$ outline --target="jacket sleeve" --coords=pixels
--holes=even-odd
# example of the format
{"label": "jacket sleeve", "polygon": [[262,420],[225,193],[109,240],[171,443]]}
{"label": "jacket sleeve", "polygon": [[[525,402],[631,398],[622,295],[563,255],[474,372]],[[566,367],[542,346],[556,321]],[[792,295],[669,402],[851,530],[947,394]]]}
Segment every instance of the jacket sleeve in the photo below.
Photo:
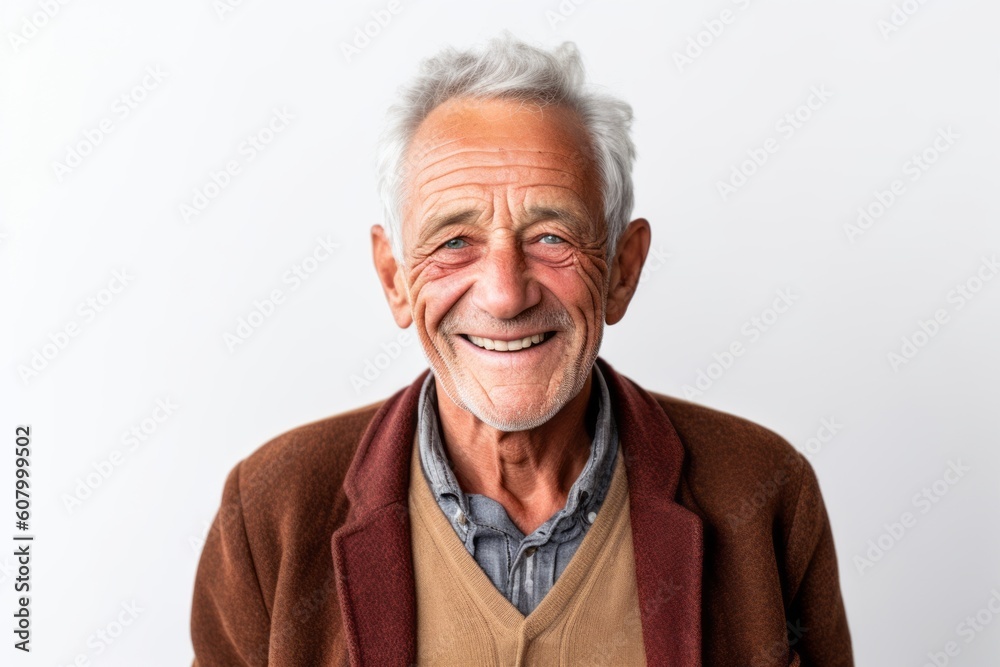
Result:
{"label": "jacket sleeve", "polygon": [[196,575],[191,616],[191,635],[195,655],[194,667],[252,667],[267,665],[270,624],[270,618],[259,584],[247,535],[240,489],[240,463],[229,474],[224,487],[222,502],[205,542]]}
{"label": "jacket sleeve", "polygon": [[837,560],[831,528],[816,476],[809,462],[803,458],[801,480],[787,537],[786,564],[789,573],[790,599],[786,612],[792,664],[801,664],[805,667],[853,667],[851,639],[840,589]]}

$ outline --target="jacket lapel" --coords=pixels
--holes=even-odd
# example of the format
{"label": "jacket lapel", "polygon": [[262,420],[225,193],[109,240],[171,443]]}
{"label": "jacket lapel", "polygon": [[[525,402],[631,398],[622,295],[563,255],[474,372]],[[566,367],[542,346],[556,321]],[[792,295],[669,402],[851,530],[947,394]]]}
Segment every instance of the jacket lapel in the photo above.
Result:
{"label": "jacket lapel", "polygon": [[[416,605],[408,505],[409,467],[417,416],[417,401],[426,370],[415,382],[386,401],[366,429],[344,481],[344,490],[351,504],[347,521],[331,536],[339,601],[352,665],[411,665],[416,657]],[[701,586],[703,551],[701,520],[675,502],[684,455],[683,447],[672,423],[653,397],[598,358],[598,362],[609,385],[628,478],[635,567],[647,664],[690,667],[700,665],[701,639]]]}
{"label": "jacket lapel", "polygon": [[425,371],[413,384],[387,400],[372,419],[360,442],[344,482],[344,491],[350,503],[348,518],[331,539],[338,595],[351,665],[409,665],[415,662],[416,610],[409,516],[407,500],[411,452],[420,386],[429,371]]}
{"label": "jacket lapel", "polygon": [[683,446],[667,415],[653,397],[625,377],[618,374],[602,359],[597,360],[609,385],[628,478],[634,558],[647,663],[651,665],[689,666],[700,665],[701,643],[701,582],[704,551],[701,520],[694,514],[675,502],[684,455]]}

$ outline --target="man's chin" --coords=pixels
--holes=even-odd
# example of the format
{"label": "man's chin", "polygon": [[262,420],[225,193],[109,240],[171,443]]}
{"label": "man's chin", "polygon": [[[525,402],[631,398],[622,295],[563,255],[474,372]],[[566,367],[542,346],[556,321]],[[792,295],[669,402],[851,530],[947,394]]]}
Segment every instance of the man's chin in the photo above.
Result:
{"label": "man's chin", "polygon": [[[437,355],[438,364],[434,364],[438,390],[444,389],[451,401],[484,423],[500,431],[509,432],[529,430],[548,422],[574,398],[584,386],[589,373],[580,373],[579,362],[567,363],[566,350],[553,339],[546,347],[531,355],[533,363],[526,366],[518,363],[501,366],[493,366],[494,356],[501,358],[508,354],[521,356],[522,352],[506,353],[479,351],[469,347],[447,350],[451,353]],[[485,361],[479,358],[480,353],[490,355]]]}
{"label": "man's chin", "polygon": [[447,392],[453,401],[481,421],[500,431],[511,432],[533,429],[549,421],[576,395],[566,383],[572,381],[572,373],[556,381],[554,388],[549,376],[537,383],[529,382],[490,386],[483,378],[453,377],[451,385],[455,388]]}
{"label": "man's chin", "polygon": [[538,404],[513,406],[509,405],[499,406],[487,401],[474,401],[462,400],[462,407],[471,413],[484,423],[500,431],[509,432],[523,431],[536,428],[547,422],[560,411],[564,405],[556,404],[548,405],[546,410],[541,410]]}

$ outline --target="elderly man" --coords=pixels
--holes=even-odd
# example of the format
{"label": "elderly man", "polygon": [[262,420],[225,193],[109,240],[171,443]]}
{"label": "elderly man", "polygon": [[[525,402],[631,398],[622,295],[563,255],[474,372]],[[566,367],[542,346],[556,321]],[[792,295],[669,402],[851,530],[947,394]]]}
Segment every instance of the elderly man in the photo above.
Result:
{"label": "elderly man", "polygon": [[625,317],[650,245],[650,225],[642,218],[632,220],[630,106],[587,87],[579,55],[570,44],[548,53],[504,36],[473,52],[446,51],[429,60],[390,112],[378,163],[386,226],[371,230],[375,267],[397,325],[415,328],[431,368],[389,400],[295,429],[269,442],[235,467],[225,484],[222,505],[204,548],[195,585],[192,630],[197,665],[720,665],[851,665],[852,655],[831,532],[815,475],[804,458],[780,437],[747,421],[642,389],[598,357],[604,327]]}

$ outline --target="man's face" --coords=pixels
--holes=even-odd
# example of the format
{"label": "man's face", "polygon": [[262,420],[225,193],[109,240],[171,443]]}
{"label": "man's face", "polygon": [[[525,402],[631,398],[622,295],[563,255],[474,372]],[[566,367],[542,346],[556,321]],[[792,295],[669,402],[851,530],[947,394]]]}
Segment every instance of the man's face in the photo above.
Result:
{"label": "man's face", "polygon": [[584,387],[597,354],[603,333],[608,281],[607,244],[599,177],[591,159],[588,138],[574,113],[562,107],[544,107],[501,100],[479,101],[454,99],[436,108],[421,124],[408,150],[403,213],[404,267],[400,267],[411,316],[439,385],[453,401],[487,424],[504,431],[527,430],[547,421]]}

